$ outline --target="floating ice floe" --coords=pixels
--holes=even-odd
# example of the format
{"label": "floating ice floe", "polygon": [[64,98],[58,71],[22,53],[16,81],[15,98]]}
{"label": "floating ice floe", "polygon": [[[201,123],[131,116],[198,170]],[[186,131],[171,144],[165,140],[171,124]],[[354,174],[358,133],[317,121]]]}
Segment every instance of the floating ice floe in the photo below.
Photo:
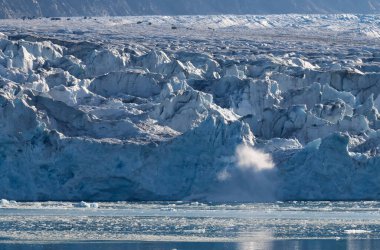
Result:
{"label": "floating ice floe", "polygon": [[10,202],[9,201],[5,199],[1,199],[0,202],[0,206],[6,206],[10,205]]}
{"label": "floating ice floe", "polygon": [[4,207],[15,206],[17,205],[17,202],[13,200],[9,200],[11,201],[5,199],[1,199],[0,202],[0,207]]}
{"label": "floating ice floe", "polygon": [[368,230],[360,230],[356,229],[352,229],[350,230],[345,230],[344,232],[347,234],[369,234],[372,232]]}
{"label": "floating ice floe", "polygon": [[99,207],[98,203],[89,203],[82,201],[79,203],[74,204],[74,207],[83,208],[93,208],[95,209]]}

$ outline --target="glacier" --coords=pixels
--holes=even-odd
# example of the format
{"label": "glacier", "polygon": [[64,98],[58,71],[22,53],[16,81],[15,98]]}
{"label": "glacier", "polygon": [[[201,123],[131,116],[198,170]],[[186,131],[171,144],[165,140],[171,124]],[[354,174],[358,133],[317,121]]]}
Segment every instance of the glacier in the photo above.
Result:
{"label": "glacier", "polygon": [[14,19],[0,20],[0,197],[8,200],[37,201],[51,200],[70,201],[168,200],[231,201],[310,200],[336,200],[379,199],[380,90],[379,61],[380,16],[375,15],[340,15],[199,16],[154,16],[40,19],[26,21]]}

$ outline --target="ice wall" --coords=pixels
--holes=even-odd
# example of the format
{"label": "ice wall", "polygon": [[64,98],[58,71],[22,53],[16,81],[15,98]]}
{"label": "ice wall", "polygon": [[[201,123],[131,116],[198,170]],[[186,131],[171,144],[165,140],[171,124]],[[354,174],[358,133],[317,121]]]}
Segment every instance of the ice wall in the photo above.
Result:
{"label": "ice wall", "polygon": [[[82,35],[72,35],[71,40],[59,38],[60,32],[44,31],[44,36],[0,34],[0,197],[12,200],[185,200],[233,201],[304,200],[379,199],[379,92],[379,55],[376,40],[344,40],[344,44],[321,39],[314,43],[303,37],[291,40],[264,42],[259,39],[223,39],[236,30],[222,28],[216,39],[184,38],[191,30],[183,28],[170,34],[180,40],[168,37],[126,38],[123,34],[107,42],[102,42],[109,34],[103,35],[100,31],[85,42]],[[352,21],[356,16],[329,16],[331,23],[345,18]],[[143,25],[136,24],[128,30],[146,31]],[[325,20],[326,16],[314,17],[313,23]],[[309,17],[293,17],[282,19],[287,26],[289,18],[304,19]],[[73,20],[75,25],[83,25],[83,19]],[[226,23],[232,17],[220,17]],[[187,17],[189,22],[194,22],[194,17]],[[159,18],[153,20],[156,24],[161,22]],[[265,21],[273,21],[270,16]]]}

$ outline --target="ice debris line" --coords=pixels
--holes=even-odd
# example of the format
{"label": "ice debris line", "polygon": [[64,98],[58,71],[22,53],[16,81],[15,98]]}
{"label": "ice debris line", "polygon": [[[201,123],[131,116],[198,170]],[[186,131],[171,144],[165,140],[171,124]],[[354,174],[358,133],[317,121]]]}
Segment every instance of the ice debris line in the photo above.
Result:
{"label": "ice debris line", "polygon": [[69,200],[82,201],[155,200],[263,201],[270,200],[315,200],[380,199],[380,126],[379,117],[380,99],[379,50],[370,38],[359,43],[344,39],[339,43],[325,39],[311,41],[305,37],[296,41],[269,37],[269,42],[231,38],[223,29],[219,35],[224,38],[211,40],[155,38],[140,40],[136,39],[108,41],[84,41],[73,33],[72,40],[56,37],[52,38],[43,30],[45,36],[0,34],[0,197],[11,200]]}

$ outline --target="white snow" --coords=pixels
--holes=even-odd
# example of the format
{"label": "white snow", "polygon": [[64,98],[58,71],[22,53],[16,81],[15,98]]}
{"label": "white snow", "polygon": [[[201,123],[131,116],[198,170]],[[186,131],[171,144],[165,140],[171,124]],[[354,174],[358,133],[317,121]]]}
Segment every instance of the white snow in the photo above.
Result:
{"label": "white snow", "polygon": [[[0,28],[4,34],[0,39],[0,168],[0,193],[5,199],[28,200],[110,200],[178,200],[251,201],[319,199],[326,200],[379,199],[378,182],[380,145],[379,99],[380,87],[379,45],[377,36],[362,36],[366,28],[379,33],[380,16],[374,15],[343,15],[207,16],[143,16],[87,19],[75,18],[54,21],[47,19],[0,21]],[[83,32],[61,32],[73,26]],[[239,145],[247,145],[242,152]],[[82,203],[85,208],[92,203]]]}

